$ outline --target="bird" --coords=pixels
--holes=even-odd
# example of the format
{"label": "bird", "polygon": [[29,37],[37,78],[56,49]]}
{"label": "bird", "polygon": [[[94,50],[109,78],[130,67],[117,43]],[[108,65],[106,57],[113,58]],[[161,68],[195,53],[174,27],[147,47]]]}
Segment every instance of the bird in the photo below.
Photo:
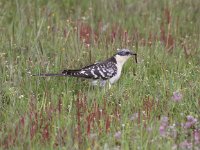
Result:
{"label": "bird", "polygon": [[80,69],[70,70],[64,70],[60,73],[52,74],[53,73],[48,73],[32,75],[33,76],[39,76],[43,77],[54,76],[66,76],[82,78],[88,79],[92,79],[92,85],[98,85],[102,87],[105,86],[106,82],[109,81],[109,87],[110,89],[111,85],[118,81],[121,75],[122,69],[125,63],[131,56],[135,56],[135,60],[137,64],[137,53],[128,49],[118,49],[116,53],[111,57],[104,61],[98,62],[95,63],[84,67]]}

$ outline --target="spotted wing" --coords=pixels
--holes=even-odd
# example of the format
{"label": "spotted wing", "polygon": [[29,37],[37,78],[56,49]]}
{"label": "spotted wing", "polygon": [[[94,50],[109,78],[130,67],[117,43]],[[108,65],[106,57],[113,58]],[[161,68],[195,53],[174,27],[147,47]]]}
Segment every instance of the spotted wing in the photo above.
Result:
{"label": "spotted wing", "polygon": [[82,68],[80,71],[81,74],[84,75],[91,77],[93,79],[101,79],[106,80],[114,76],[117,72],[117,68],[115,63],[113,62],[103,62],[101,63],[97,63],[93,65],[86,67]]}

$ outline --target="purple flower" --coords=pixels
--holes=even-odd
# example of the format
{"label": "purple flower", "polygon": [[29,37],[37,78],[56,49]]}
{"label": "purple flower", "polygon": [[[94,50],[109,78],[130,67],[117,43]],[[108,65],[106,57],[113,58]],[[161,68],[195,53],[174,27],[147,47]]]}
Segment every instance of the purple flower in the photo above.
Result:
{"label": "purple flower", "polygon": [[159,128],[159,131],[161,136],[165,136],[166,132],[166,128],[165,130],[166,127],[161,125]]}
{"label": "purple flower", "polygon": [[192,143],[187,141],[186,139],[185,141],[181,142],[179,146],[181,147],[179,148],[186,149],[191,149],[192,147]]}
{"label": "purple flower", "polygon": [[159,131],[161,136],[165,136],[166,132],[166,128],[168,127],[168,117],[162,117],[161,120],[161,124],[159,128]]}
{"label": "purple flower", "polygon": [[114,136],[116,139],[120,139],[121,137],[121,131],[117,131],[119,132],[116,132]]}
{"label": "purple flower", "polygon": [[173,92],[173,94],[172,99],[176,102],[180,102],[181,101],[183,96],[179,91],[177,91]]}
{"label": "purple flower", "polygon": [[190,115],[187,116],[187,121],[184,125],[185,128],[189,128],[193,126],[195,123],[196,125],[197,119]]}
{"label": "purple flower", "polygon": [[190,122],[196,123],[197,121],[197,119],[190,115],[187,116],[187,121]]}
{"label": "purple flower", "polygon": [[192,125],[192,123],[190,122],[186,122],[184,126],[186,128],[190,128]]}
{"label": "purple flower", "polygon": [[195,144],[199,144],[200,142],[200,130],[195,130],[194,133],[194,138]]}

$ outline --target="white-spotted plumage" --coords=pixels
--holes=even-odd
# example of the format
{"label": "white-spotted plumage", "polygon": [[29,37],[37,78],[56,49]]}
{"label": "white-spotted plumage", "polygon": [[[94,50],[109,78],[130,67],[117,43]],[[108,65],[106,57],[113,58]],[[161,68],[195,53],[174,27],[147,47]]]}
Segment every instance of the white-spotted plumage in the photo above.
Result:
{"label": "white-spotted plumage", "polygon": [[104,86],[105,85],[107,80],[109,81],[109,86],[114,83],[120,78],[121,74],[122,68],[125,62],[133,55],[135,55],[135,59],[137,64],[137,54],[127,49],[121,49],[112,57],[106,60],[106,61],[95,63],[91,65],[87,66],[77,70],[64,70],[62,73],[58,74],[46,74],[32,75],[35,76],[69,76],[85,78],[94,80],[92,81],[93,85],[94,85],[98,84],[98,80],[100,86]]}

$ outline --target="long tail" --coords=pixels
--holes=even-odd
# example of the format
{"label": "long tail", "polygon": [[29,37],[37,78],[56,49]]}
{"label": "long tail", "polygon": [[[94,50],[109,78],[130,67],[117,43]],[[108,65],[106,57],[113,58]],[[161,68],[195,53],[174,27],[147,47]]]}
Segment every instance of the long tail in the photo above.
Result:
{"label": "long tail", "polygon": [[58,73],[58,74],[47,73],[45,74],[35,74],[30,76],[38,76],[42,77],[55,76],[68,76],[65,74]]}
{"label": "long tail", "polygon": [[63,71],[61,72],[63,73],[55,73],[57,74],[53,73],[49,73],[39,74],[34,74],[30,76],[35,76],[46,77],[53,76],[57,77],[62,76],[72,76],[76,77],[80,76],[79,71],[81,70],[65,70]]}
{"label": "long tail", "polygon": [[58,73],[54,74],[50,73],[41,74],[31,75],[32,76],[38,76],[42,77],[55,76],[55,77],[58,76],[56,77],[61,76],[59,77],[63,76],[61,77],[68,76],[76,77],[85,78],[93,78],[93,75],[89,72],[84,71],[80,70],[65,70],[63,71],[61,72],[63,73]]}

